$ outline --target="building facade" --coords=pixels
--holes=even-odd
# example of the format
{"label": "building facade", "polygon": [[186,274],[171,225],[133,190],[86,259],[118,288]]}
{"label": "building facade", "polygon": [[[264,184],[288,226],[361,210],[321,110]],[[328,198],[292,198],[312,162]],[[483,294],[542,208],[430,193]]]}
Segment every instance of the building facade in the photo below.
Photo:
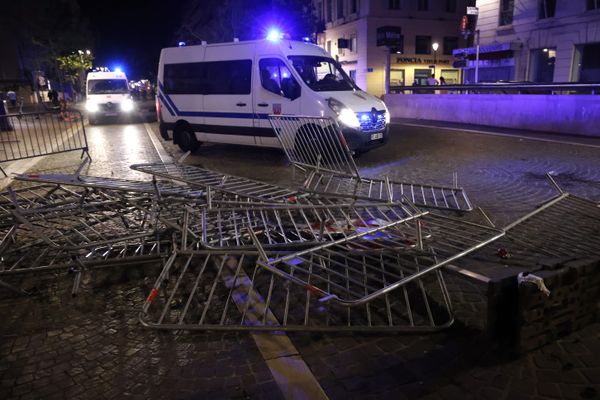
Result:
{"label": "building facade", "polygon": [[[448,84],[461,82],[461,70],[452,66],[453,50],[466,45],[465,39],[460,35],[459,26],[462,15],[464,15],[467,1],[463,0],[313,0],[313,4],[320,20],[324,22],[325,31],[318,35],[318,44],[323,47],[339,61],[345,70],[361,88],[378,97],[384,93],[387,79],[392,92],[395,86],[423,84],[433,72],[438,80],[442,75]],[[393,27],[401,29],[402,43],[389,49],[384,46],[377,46],[377,29],[382,27]],[[387,51],[390,51],[390,76],[386,76]],[[439,46],[434,51],[434,42]]]}
{"label": "building facade", "polygon": [[[492,82],[501,80],[512,81],[555,82],[600,82],[600,0],[478,0],[476,4],[479,10],[477,27],[480,31],[480,58],[478,76],[478,82]],[[465,81],[474,82],[475,61],[474,56],[474,48],[464,49],[468,56],[468,65],[464,72]]]}

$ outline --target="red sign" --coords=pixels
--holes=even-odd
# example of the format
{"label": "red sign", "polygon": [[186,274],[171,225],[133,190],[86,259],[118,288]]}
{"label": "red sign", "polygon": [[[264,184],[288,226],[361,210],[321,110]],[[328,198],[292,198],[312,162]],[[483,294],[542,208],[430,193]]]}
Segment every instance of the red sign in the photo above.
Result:
{"label": "red sign", "polygon": [[467,31],[468,25],[468,17],[465,15],[464,15],[461,20],[460,25],[460,29],[463,33]]}

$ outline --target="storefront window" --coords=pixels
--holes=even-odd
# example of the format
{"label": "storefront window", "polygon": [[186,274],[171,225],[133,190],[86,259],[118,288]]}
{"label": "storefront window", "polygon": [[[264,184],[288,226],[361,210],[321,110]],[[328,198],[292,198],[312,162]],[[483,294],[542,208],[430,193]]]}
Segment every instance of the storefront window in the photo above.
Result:
{"label": "storefront window", "polygon": [[553,82],[555,61],[556,59],[556,48],[545,48],[541,49],[532,50],[531,65],[531,80],[535,82]]}
{"label": "storefront window", "polygon": [[574,70],[575,68],[574,81],[583,82],[596,82],[600,81],[600,43],[595,43],[578,46],[576,48],[575,61]]}
{"label": "storefront window", "polygon": [[459,84],[459,71],[455,69],[442,69],[440,72],[440,78],[443,77],[447,85],[452,85]]}
{"label": "storefront window", "polygon": [[391,69],[390,72],[390,81],[389,83],[390,87],[399,86],[404,86],[405,80],[405,71],[402,69]]}

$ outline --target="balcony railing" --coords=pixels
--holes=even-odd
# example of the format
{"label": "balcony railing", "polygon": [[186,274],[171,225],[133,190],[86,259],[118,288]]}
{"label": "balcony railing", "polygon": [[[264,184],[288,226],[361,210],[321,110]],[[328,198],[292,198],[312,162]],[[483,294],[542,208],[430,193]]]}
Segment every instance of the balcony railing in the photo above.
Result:
{"label": "balcony railing", "polygon": [[600,83],[482,83],[478,84],[450,85],[424,86],[390,86],[390,93],[407,94],[510,94],[550,94],[563,95],[568,94],[572,95],[581,94],[600,94]]}

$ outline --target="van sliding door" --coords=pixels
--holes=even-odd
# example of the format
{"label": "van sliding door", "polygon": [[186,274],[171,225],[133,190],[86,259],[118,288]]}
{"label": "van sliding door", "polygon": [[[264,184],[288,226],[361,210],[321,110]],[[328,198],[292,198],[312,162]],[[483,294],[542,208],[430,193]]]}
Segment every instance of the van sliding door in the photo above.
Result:
{"label": "van sliding door", "polygon": [[206,89],[204,99],[204,125],[203,130],[206,135],[206,140],[224,143],[255,144],[253,127],[252,88],[252,61],[254,57],[254,44],[237,44],[235,45],[212,46],[206,48],[204,62]]}

